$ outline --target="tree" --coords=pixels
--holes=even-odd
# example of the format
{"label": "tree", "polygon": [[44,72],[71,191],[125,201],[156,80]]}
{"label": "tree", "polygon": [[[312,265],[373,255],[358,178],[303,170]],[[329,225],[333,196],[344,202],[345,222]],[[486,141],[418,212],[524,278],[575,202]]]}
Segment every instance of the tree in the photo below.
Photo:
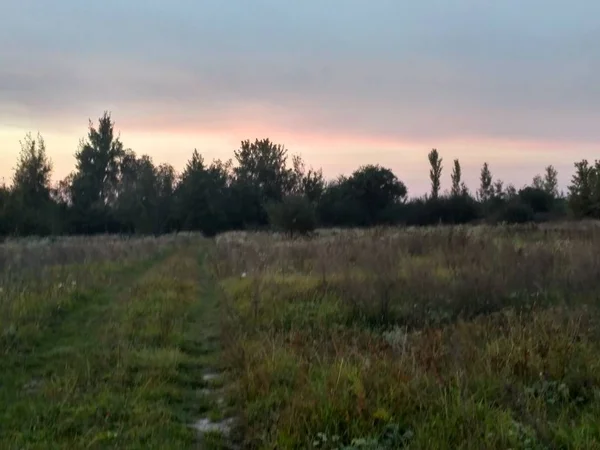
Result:
{"label": "tree", "polygon": [[38,132],[36,140],[28,133],[24,140],[20,142],[21,148],[14,172],[9,210],[13,216],[13,223],[16,228],[14,231],[18,234],[48,234],[56,230],[53,226],[55,222],[53,206],[51,196],[51,187],[50,183],[52,171],[52,163],[46,152],[45,140]]}
{"label": "tree", "polygon": [[295,194],[304,195],[311,202],[316,203],[324,192],[325,186],[325,181],[321,169],[315,171],[311,168],[306,170],[304,162],[299,156],[295,155],[292,158],[293,170],[292,168],[293,186],[294,186],[292,190]]}
{"label": "tree", "polygon": [[546,167],[543,182],[543,190],[554,198],[559,198],[558,185],[558,173],[555,168],[551,165]]}
{"label": "tree", "polygon": [[451,173],[452,186],[451,191],[451,196],[455,197],[459,196],[463,194],[466,187],[462,181],[462,171],[460,163],[458,159],[454,160],[452,175]]}
{"label": "tree", "polygon": [[431,190],[431,198],[436,199],[438,198],[441,185],[442,163],[443,160],[439,156],[437,149],[432,149],[428,156],[431,168],[430,170]]}
{"label": "tree", "polygon": [[252,143],[248,140],[242,141],[239,149],[233,152],[237,163],[233,170],[233,192],[241,206],[237,214],[243,224],[266,225],[268,221],[265,205],[272,202],[280,202],[285,195],[293,193],[296,181],[292,170],[287,168],[287,151],[283,145],[275,144],[268,139],[256,140]]}
{"label": "tree", "polygon": [[575,173],[572,178],[569,188],[569,204],[574,214],[579,217],[583,217],[590,216],[593,211],[593,189],[595,168],[589,165],[589,161],[585,160],[575,163]]}
{"label": "tree", "polygon": [[326,184],[325,188],[317,204],[317,211],[319,220],[322,225],[329,226],[340,226],[344,227],[355,226],[363,226],[367,224],[367,218],[365,214],[361,203],[350,185],[348,177],[340,176],[337,179]]}
{"label": "tree", "polygon": [[227,229],[229,224],[227,208],[230,165],[217,160],[207,166],[202,156],[195,149],[192,156],[188,162],[176,190],[177,203],[176,208],[177,221],[180,228],[187,231],[198,230],[208,236],[212,236],[219,232]]}
{"label": "tree", "polygon": [[322,171],[307,167],[300,156],[292,155],[289,161],[286,148],[267,139],[243,142],[234,153],[234,162],[217,160],[208,164],[198,151],[194,151],[180,177],[170,165],[158,165],[147,155],[138,157],[135,152],[124,148],[109,113],[105,112],[96,125],[90,121],[87,135],[75,153],[76,169],[55,185],[51,185],[52,164],[42,136],[27,134],[23,141],[10,187],[0,182],[0,237],[9,234],[85,233],[106,232],[164,233],[170,231],[197,230],[209,236],[230,229],[252,229],[273,226],[293,234],[310,232],[320,223],[326,226],[371,226],[381,224],[413,224],[466,223],[482,218],[492,221],[520,222],[549,219],[566,213],[568,205],[575,216],[600,218],[600,160],[577,162],[567,198],[558,190],[558,173],[552,165],[546,166],[543,174],[535,176],[531,185],[517,191],[513,185],[494,180],[487,162],[481,168],[479,188],[474,199],[465,185],[459,159],[453,161],[450,195],[441,195],[442,160],[436,148],[429,152],[431,190],[429,195],[407,202],[407,188],[391,170],[377,165],[361,166],[351,174],[326,183]]}
{"label": "tree", "polygon": [[13,230],[12,218],[9,213],[10,191],[7,187],[3,181],[0,185],[0,241],[5,236],[12,232]]}
{"label": "tree", "polygon": [[544,181],[541,175],[540,176],[539,174],[535,176],[532,181],[532,187],[536,189],[543,190],[544,188]]}
{"label": "tree", "polygon": [[361,167],[352,174],[347,180],[350,195],[360,206],[364,213],[367,226],[379,223],[379,217],[385,209],[405,199],[407,194],[406,186],[396,176],[391,170],[377,165],[367,165]]}
{"label": "tree", "polygon": [[76,227],[81,232],[106,232],[113,227],[109,225],[111,208],[117,198],[117,185],[119,181],[121,161],[127,155],[119,138],[114,136],[114,124],[109,113],[105,112],[99,121],[97,130],[90,120],[87,141],[80,142],[80,148],[76,153],[76,171],[73,178],[71,195],[73,206],[77,212]]}
{"label": "tree", "polygon": [[328,183],[317,205],[318,216],[322,224],[329,226],[366,226],[399,221],[398,213],[406,198],[407,192],[406,187],[394,174],[391,170],[377,165],[367,165],[359,168],[349,177],[341,176],[335,181]]}
{"label": "tree", "polygon": [[437,199],[425,198],[414,199],[408,202],[404,210],[404,221],[407,225],[414,226],[420,226],[444,224],[464,224],[475,220],[479,218],[479,204],[469,195],[461,195],[442,196]]}
{"label": "tree", "polygon": [[545,190],[531,186],[520,190],[518,196],[521,202],[526,205],[535,213],[547,213],[551,211],[553,205],[554,197]]}
{"label": "tree", "polygon": [[296,234],[306,235],[312,232],[316,229],[317,222],[315,208],[312,202],[306,197],[299,195],[291,195],[284,198],[282,202],[269,204],[267,208],[268,211],[270,224],[275,228],[287,233],[292,237]]}
{"label": "tree", "polygon": [[117,195],[114,208],[116,216],[122,228],[130,232],[145,234],[157,233],[162,226],[158,223],[161,219],[158,214],[158,188],[157,170],[151,158],[145,154],[139,158],[131,150],[125,151],[121,161],[119,181],[117,187]]}
{"label": "tree", "polygon": [[52,169],[52,161],[47,157],[45,142],[42,136],[38,133],[37,140],[33,138],[29,132],[21,143],[21,150],[18,157],[17,165],[14,172],[12,189],[15,194],[19,196],[21,201],[25,202],[28,206],[37,207],[49,201],[51,188],[50,184]]}
{"label": "tree", "polygon": [[496,180],[493,184],[493,192],[492,196],[496,199],[503,200],[505,199],[506,195],[504,187],[504,182],[501,180]]}
{"label": "tree", "polygon": [[90,120],[87,142],[81,141],[80,149],[76,154],[76,173],[73,181],[74,191],[74,203],[89,207],[99,203],[103,205],[109,204],[114,198],[115,189],[120,175],[120,164],[126,153],[120,138],[114,136],[114,124],[109,113],[105,112],[99,121],[97,130]]}
{"label": "tree", "polygon": [[167,233],[174,230],[174,203],[176,184],[176,173],[174,168],[168,164],[160,164],[156,170],[156,178],[157,200],[156,210],[157,218],[155,224],[155,234]]}
{"label": "tree", "polygon": [[530,206],[518,201],[513,201],[506,204],[504,208],[501,210],[497,220],[497,222],[509,224],[521,224],[531,222],[534,220],[534,212]]}
{"label": "tree", "polygon": [[494,193],[493,184],[493,178],[489,168],[487,161],[483,166],[481,170],[480,179],[480,187],[477,193],[479,200],[484,202],[489,200],[493,197]]}
{"label": "tree", "polygon": [[241,147],[233,153],[238,164],[233,170],[237,180],[249,182],[257,186],[264,201],[280,201],[284,195],[291,193],[294,186],[294,179],[292,171],[286,167],[287,151],[284,146],[272,143],[269,139],[257,140],[252,143],[248,140],[241,142]]}
{"label": "tree", "polygon": [[504,191],[505,193],[505,197],[507,200],[511,200],[517,197],[518,193],[516,188],[515,187],[512,183],[509,183],[506,187]]}
{"label": "tree", "polygon": [[74,173],[71,173],[63,179],[58,182],[55,187],[51,192],[53,199],[57,204],[62,205],[66,207],[71,207],[73,203],[72,200],[72,188],[74,177]]}

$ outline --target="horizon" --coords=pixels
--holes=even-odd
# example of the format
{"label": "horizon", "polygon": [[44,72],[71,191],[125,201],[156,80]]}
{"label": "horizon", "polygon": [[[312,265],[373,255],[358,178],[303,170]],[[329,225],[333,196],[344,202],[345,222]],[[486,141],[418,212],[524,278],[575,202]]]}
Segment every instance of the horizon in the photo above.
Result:
{"label": "horizon", "polygon": [[[241,140],[268,138],[302,157],[308,167],[322,168],[326,179],[349,174],[363,164],[378,164],[391,169],[407,186],[411,197],[429,192],[427,152],[436,147],[444,160],[443,191],[449,188],[452,159],[460,159],[466,183],[473,192],[477,189],[480,167],[487,161],[495,178],[522,188],[551,164],[559,171],[560,188],[565,191],[573,172],[573,163],[582,159],[594,160],[600,138],[600,90],[593,76],[600,67],[600,29],[595,22],[600,4],[582,0],[567,7],[563,2],[533,0],[525,7],[516,0],[487,5],[461,0],[452,5],[436,0],[413,3],[381,0],[366,7],[357,0],[346,1],[343,8],[326,8],[313,0],[292,7],[269,0],[260,0],[248,5],[238,0],[225,4],[211,0],[200,5],[191,1],[141,3],[110,0],[108,5],[81,4],[72,0],[53,5],[26,0],[10,6],[0,19],[0,161],[0,178],[10,183],[20,144],[27,132],[42,134],[54,166],[53,181],[61,179],[74,169],[74,155],[80,139],[86,137],[88,118],[95,124],[104,110],[110,110],[125,147],[152,157],[155,163],[170,163],[179,173],[196,147],[206,161],[231,159]],[[114,27],[111,34],[103,32],[108,20]]]}

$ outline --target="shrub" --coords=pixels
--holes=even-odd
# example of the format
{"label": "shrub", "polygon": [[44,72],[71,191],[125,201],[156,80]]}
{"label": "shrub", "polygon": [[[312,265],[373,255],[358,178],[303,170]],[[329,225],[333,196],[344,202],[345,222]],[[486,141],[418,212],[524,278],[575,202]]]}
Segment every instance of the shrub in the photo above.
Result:
{"label": "shrub", "polygon": [[500,223],[515,224],[521,224],[535,221],[535,212],[529,205],[516,201],[507,204],[499,213],[496,221]]}
{"label": "shrub", "polygon": [[554,202],[554,198],[551,194],[544,191],[544,190],[532,187],[527,187],[521,190],[520,189],[518,196],[522,203],[528,206],[536,213],[547,213],[552,210]]}
{"label": "shrub", "polygon": [[284,232],[288,233],[292,236],[296,234],[304,235],[308,234],[316,229],[317,223],[315,209],[312,203],[306,197],[294,195],[284,198],[282,202],[270,204],[267,209],[270,225],[274,228]]}
{"label": "shrub", "polygon": [[467,195],[440,197],[436,199],[417,199],[407,203],[405,220],[408,225],[433,225],[441,223],[446,224],[463,224],[476,221],[480,217],[479,205],[471,196]]}

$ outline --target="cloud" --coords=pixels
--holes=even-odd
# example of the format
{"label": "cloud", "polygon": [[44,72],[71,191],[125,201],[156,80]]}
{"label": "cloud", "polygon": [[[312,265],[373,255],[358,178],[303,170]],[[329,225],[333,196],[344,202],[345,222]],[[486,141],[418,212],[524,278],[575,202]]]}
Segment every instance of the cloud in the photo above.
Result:
{"label": "cloud", "polygon": [[[427,149],[443,143],[454,149],[476,141],[482,147],[471,152],[493,153],[498,161],[514,158],[526,166],[530,152],[568,153],[590,145],[600,139],[600,86],[595,78],[600,69],[600,29],[597,25],[600,3],[587,0],[568,3],[556,0],[484,2],[474,0],[366,1],[361,0],[284,2],[273,0],[192,1],[108,0],[97,4],[68,0],[59,2],[19,1],[5,6],[0,21],[0,124],[82,135],[88,118],[95,119],[106,109],[111,110],[119,128],[134,133],[170,132],[185,135],[236,135],[236,140],[278,134],[306,146],[312,141],[336,148],[336,155],[348,151],[348,142],[355,142],[354,149],[374,146],[384,160],[394,147]],[[514,144],[514,152],[504,150]]]}

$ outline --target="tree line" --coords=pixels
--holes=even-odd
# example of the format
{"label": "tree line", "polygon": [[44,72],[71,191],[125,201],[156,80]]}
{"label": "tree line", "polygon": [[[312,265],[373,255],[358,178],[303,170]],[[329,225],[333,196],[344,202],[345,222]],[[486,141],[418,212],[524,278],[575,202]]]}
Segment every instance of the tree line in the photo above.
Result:
{"label": "tree line", "polygon": [[493,177],[489,164],[483,163],[479,188],[472,194],[463,181],[460,161],[456,158],[451,165],[451,187],[442,194],[441,178],[444,168],[443,159],[435,148],[429,154],[431,191],[421,198],[409,198],[406,185],[389,169],[376,164],[361,166],[350,175],[327,181],[320,170],[307,167],[301,157],[294,155],[289,158],[286,148],[267,139],[242,141],[232,160],[207,162],[195,149],[181,174],[168,164],[156,165],[148,155],[139,156],[125,147],[114,129],[114,123],[109,113],[104,113],[95,126],[90,120],[88,133],[75,154],[75,170],[63,180],[55,184],[51,182],[52,165],[42,136],[28,134],[23,141],[10,186],[0,185],[0,236],[114,233],[158,234],[180,231],[200,231],[209,236],[229,230],[276,228],[291,233],[306,233],[318,227],[365,227],[377,225],[416,225],[477,223],[482,221],[516,223],[564,218],[600,218],[600,160],[591,164],[585,160],[575,164],[575,172],[566,195],[558,191],[557,171],[549,165],[543,174],[535,176],[530,185],[518,189]]}

